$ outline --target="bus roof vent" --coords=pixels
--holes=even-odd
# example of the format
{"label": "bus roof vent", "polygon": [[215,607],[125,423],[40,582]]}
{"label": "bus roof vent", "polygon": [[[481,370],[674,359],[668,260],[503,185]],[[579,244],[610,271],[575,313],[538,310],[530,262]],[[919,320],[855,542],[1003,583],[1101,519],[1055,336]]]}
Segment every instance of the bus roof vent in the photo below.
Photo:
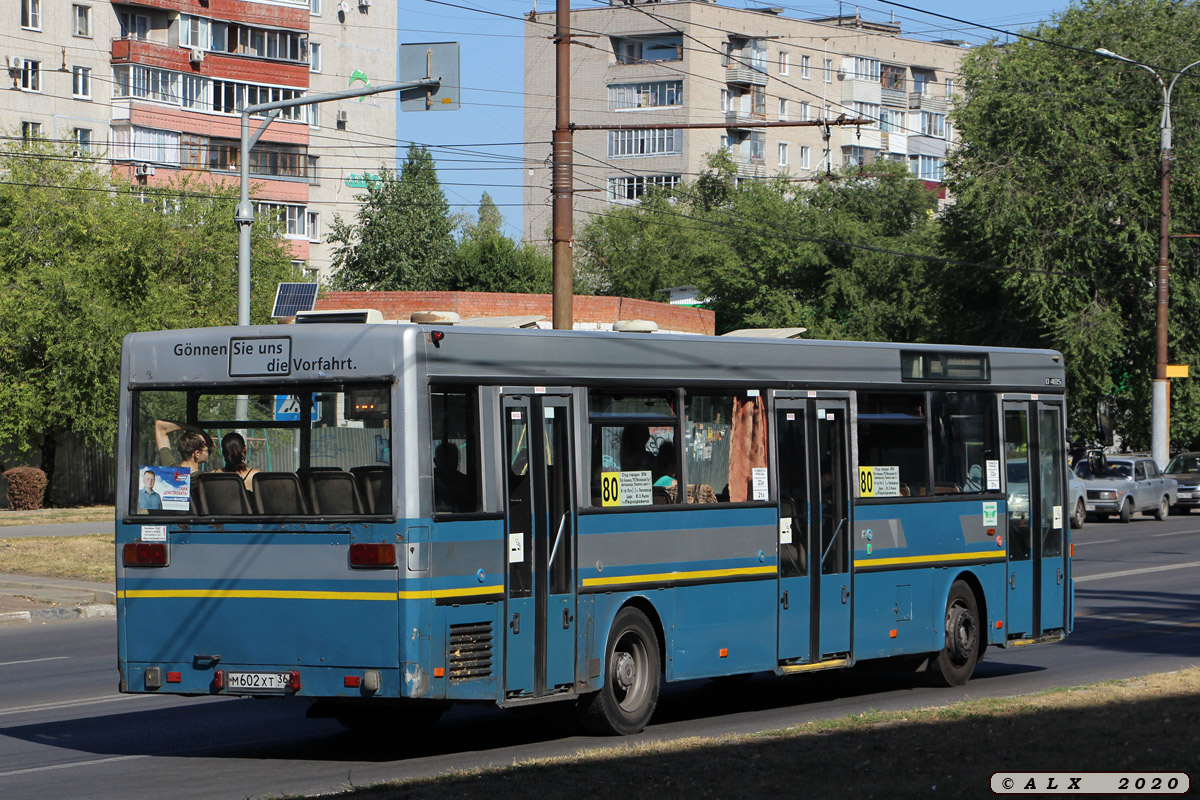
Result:
{"label": "bus roof vent", "polygon": [[458,324],[461,320],[460,315],[455,312],[449,311],[418,311],[411,314],[411,322],[419,324],[432,324],[448,326]]}
{"label": "bus roof vent", "polygon": [[380,311],[376,309],[328,309],[324,310],[312,310],[298,312],[295,316],[295,324],[330,323],[381,323],[385,321]]}
{"label": "bus roof vent", "polygon": [[634,319],[632,320],[619,320],[614,323],[613,329],[615,332],[628,333],[654,333],[658,331],[658,324],[652,320]]}
{"label": "bus roof vent", "polygon": [[801,338],[803,333],[807,332],[807,328],[801,327],[790,327],[786,328],[757,328],[741,329],[728,332],[721,335],[726,336],[768,338],[787,339],[796,339]]}

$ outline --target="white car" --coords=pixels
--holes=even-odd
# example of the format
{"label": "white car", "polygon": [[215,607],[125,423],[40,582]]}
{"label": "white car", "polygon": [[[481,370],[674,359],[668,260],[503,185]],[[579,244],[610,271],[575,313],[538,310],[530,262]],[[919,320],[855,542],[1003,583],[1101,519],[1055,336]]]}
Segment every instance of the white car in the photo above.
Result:
{"label": "white car", "polygon": [[1133,513],[1140,512],[1153,515],[1158,520],[1166,519],[1170,508],[1177,500],[1178,484],[1174,479],[1164,476],[1149,456],[1115,456],[1104,459],[1092,459],[1081,461],[1075,466],[1075,473],[1085,483],[1085,511],[1095,517],[1118,515],[1122,522],[1129,522]]}

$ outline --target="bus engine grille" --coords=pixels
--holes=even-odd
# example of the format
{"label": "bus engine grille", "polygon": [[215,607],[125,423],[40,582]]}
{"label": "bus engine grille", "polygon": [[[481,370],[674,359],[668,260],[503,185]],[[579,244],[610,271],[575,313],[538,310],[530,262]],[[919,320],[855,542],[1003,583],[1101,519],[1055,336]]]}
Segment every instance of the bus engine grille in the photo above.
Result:
{"label": "bus engine grille", "polygon": [[448,679],[459,681],[491,677],[493,666],[493,624],[489,622],[477,623],[451,624],[450,629],[448,656]]}

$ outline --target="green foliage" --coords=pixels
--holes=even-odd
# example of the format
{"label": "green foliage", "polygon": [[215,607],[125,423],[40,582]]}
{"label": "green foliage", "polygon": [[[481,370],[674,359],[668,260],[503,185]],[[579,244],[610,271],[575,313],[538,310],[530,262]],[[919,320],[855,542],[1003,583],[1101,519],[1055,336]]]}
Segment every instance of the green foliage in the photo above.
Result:
{"label": "green foliage", "polygon": [[530,244],[519,245],[501,232],[502,216],[491,198],[485,191],[481,198],[477,222],[464,225],[464,233],[455,250],[453,265],[449,271],[446,288],[452,290],[490,292],[547,293],[551,292],[551,263],[547,256]]}
{"label": "green foliage", "polygon": [[694,183],[669,192],[649,191],[636,206],[614,209],[592,221],[578,237],[584,264],[606,276],[605,293],[661,300],[660,289],[694,284],[717,312],[718,331],[744,327],[807,327],[815,337],[924,340],[937,336],[937,311],[947,304],[939,290],[942,267],[902,254],[933,255],[937,245],[934,195],[901,166],[879,161],[867,175],[852,169],[812,185],[778,179],[737,182],[735,166],[723,152],[709,158],[709,169]]}
{"label": "green foliage", "polygon": [[[233,221],[236,192],[207,185],[194,189],[183,182],[170,188],[138,190],[113,184],[104,162],[75,157],[69,149],[40,141],[15,141],[0,149],[5,179],[0,185],[0,346],[0,448],[24,457],[41,445],[44,449],[68,431],[96,441],[109,441],[115,432],[122,337],[130,331],[236,323],[237,234]],[[294,278],[289,256],[272,225],[255,225],[252,242],[252,320],[266,323],[276,283]]]}
{"label": "green foliage", "polygon": [[[1154,366],[1154,271],[1158,260],[1160,88],[1151,75],[1139,67],[1093,54],[1101,46],[1158,69],[1166,81],[1200,54],[1200,3],[1150,0],[1093,0],[1075,5],[1032,33],[1041,40],[972,49],[962,62],[962,91],[969,101],[958,105],[953,118],[964,145],[951,159],[949,185],[957,200],[947,218],[945,246],[960,258],[1013,269],[951,277],[962,306],[981,313],[960,316],[958,337],[965,341],[1058,348],[1066,355],[1071,426],[1084,437],[1094,430],[1095,403],[1101,395],[1115,394],[1128,445],[1149,445],[1149,398]],[[1200,169],[1200,75],[1181,78],[1173,95],[1175,177],[1171,197],[1172,232],[1200,231],[1200,183],[1191,179]],[[1200,331],[1194,323],[1200,310],[1200,248],[1190,240],[1177,240],[1171,247],[1170,359],[1200,365]],[[1200,395],[1188,381],[1174,382],[1172,448],[1192,444],[1200,432]]]}
{"label": "green foliage", "polygon": [[413,144],[398,175],[385,167],[380,169],[379,179],[368,183],[367,192],[358,197],[363,203],[354,222],[348,222],[335,215],[327,241],[334,245],[333,264],[336,271],[330,285],[341,290],[435,290],[447,288],[452,279],[455,244],[453,236],[455,224],[437,177],[432,156],[426,148]]}

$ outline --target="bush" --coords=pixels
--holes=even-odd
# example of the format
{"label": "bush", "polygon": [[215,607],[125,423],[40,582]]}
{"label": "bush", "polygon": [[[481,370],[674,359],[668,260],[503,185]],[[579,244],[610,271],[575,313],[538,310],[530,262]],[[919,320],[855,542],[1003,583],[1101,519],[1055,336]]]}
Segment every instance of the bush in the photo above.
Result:
{"label": "bush", "polygon": [[9,509],[14,510],[36,510],[42,508],[44,495],[47,484],[47,478],[44,471],[35,467],[15,467],[2,473],[8,487]]}

